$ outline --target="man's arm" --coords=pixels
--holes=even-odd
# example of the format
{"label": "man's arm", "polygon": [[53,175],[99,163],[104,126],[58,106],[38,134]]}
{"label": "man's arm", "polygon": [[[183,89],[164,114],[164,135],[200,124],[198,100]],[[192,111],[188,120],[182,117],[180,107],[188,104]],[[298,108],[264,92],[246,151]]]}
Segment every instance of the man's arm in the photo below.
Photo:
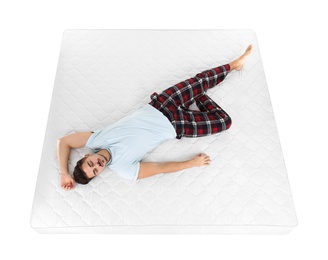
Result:
{"label": "man's arm", "polygon": [[200,166],[204,166],[209,165],[211,161],[209,156],[208,156],[204,154],[199,154],[192,159],[187,161],[177,162],[164,162],[160,163],[152,162],[141,162],[138,177],[138,179],[149,177],[157,174],[164,173],[170,173],[175,172],[194,167]]}
{"label": "man's arm", "polygon": [[58,139],[57,144],[57,154],[59,165],[61,176],[61,187],[64,189],[69,190],[73,188],[74,188],[74,183],[75,183],[73,179],[69,174],[68,167],[68,161],[71,149],[79,148],[84,147],[92,133],[90,132],[78,132],[80,133],[75,133]]}

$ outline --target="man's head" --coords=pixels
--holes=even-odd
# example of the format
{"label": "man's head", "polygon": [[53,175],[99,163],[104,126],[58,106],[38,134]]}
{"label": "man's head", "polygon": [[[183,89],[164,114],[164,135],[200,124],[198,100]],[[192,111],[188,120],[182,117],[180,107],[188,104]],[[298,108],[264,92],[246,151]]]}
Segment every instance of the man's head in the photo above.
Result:
{"label": "man's head", "polygon": [[91,155],[86,153],[85,157],[78,161],[75,168],[73,173],[75,181],[78,183],[83,184],[87,184],[93,178],[98,175],[103,171],[105,167],[107,162],[107,158],[103,155],[100,153],[96,153]]}

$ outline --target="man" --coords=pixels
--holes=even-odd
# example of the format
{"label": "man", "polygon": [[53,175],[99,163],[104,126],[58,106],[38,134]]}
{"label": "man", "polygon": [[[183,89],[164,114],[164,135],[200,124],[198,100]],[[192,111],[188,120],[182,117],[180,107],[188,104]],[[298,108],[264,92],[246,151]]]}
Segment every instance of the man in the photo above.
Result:
{"label": "man", "polygon": [[[151,95],[151,102],[143,106],[134,113],[99,131],[93,132],[80,132],[63,137],[58,140],[58,158],[61,176],[61,187],[66,190],[74,189],[75,182],[82,184],[86,184],[93,178],[101,173],[107,167],[124,178],[132,180],[148,177],[161,173],[170,173],[193,167],[209,165],[211,161],[208,155],[200,154],[189,160],[177,162],[141,162],[144,155],[166,140],[174,138],[189,137],[199,137],[217,133],[229,129],[231,125],[231,118],[222,108],[206,95],[206,91],[223,81],[229,72],[235,70],[241,70],[247,56],[251,53],[252,45],[249,45],[245,52],[237,59],[228,64],[211,69],[198,74],[194,77],[179,83],[167,89],[160,94],[155,93]],[[78,162],[73,173],[74,179],[68,173],[68,160],[71,149],[81,148],[85,146],[93,149],[94,154],[88,154]],[[187,109],[195,101],[200,111],[194,111]]]}

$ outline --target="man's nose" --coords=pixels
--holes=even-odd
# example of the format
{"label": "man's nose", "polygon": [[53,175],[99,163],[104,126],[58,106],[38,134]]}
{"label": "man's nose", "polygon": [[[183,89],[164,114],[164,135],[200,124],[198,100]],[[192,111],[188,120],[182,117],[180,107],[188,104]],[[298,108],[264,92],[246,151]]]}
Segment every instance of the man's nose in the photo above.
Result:
{"label": "man's nose", "polygon": [[94,167],[96,170],[99,166],[99,165],[97,160],[95,163],[94,161]]}

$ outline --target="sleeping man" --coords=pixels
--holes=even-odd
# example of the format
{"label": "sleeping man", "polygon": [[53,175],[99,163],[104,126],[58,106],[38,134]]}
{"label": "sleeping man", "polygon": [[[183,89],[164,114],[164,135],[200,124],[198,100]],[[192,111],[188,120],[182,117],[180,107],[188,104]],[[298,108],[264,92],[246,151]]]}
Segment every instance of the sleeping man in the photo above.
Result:
{"label": "sleeping man", "polygon": [[[78,132],[58,139],[57,153],[61,176],[61,187],[66,190],[74,189],[75,182],[85,184],[98,175],[107,167],[125,179],[132,180],[148,177],[158,174],[175,172],[193,167],[209,165],[212,160],[205,154],[199,154],[189,160],[176,162],[142,162],[143,156],[168,139],[187,137],[200,137],[218,133],[230,128],[232,122],[230,116],[206,94],[207,90],[217,85],[225,79],[228,73],[234,70],[241,70],[247,56],[251,53],[252,45],[249,45],[244,53],[237,59],[227,64],[202,72],[191,78],[177,84],[165,90],[159,94],[155,93],[151,94],[151,102],[143,106],[132,114],[101,130],[94,132]],[[73,178],[68,172],[68,161],[71,149],[81,148],[85,146],[91,148],[94,153],[85,155],[82,159],[78,161],[73,173]],[[189,106],[196,101],[199,111],[189,110]]]}

